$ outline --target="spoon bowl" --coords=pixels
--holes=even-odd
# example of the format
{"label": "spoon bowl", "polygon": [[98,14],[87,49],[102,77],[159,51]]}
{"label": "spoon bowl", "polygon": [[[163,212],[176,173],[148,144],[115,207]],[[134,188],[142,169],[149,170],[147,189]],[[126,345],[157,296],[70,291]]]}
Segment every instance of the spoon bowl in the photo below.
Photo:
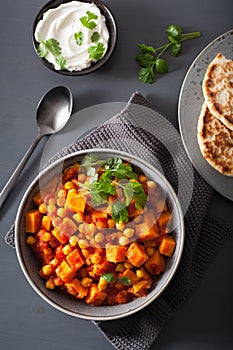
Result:
{"label": "spoon bowl", "polygon": [[55,133],[61,130],[65,126],[69,119],[72,111],[73,103],[73,99],[71,91],[67,87],[59,86],[52,89],[44,95],[44,96],[40,101],[37,107],[37,116],[38,134],[34,141],[26,153],[4,187],[0,194],[0,209],[14,185],[18,177],[22,171],[27,161],[41,138],[46,135]]}
{"label": "spoon bowl", "polygon": [[49,91],[47,93],[40,101],[37,108],[37,122],[40,133],[45,134],[43,135],[55,133],[61,130],[66,124],[70,117],[72,109],[73,104],[73,100],[71,91],[67,88],[63,86],[58,86],[60,87],[56,87]]}

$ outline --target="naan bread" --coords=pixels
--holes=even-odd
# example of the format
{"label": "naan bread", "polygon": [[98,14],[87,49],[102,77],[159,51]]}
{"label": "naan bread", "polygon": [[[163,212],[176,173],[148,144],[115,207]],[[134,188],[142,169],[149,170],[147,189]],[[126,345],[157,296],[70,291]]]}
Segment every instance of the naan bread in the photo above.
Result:
{"label": "naan bread", "polygon": [[233,130],[233,61],[225,58],[220,52],[217,55],[209,65],[205,74],[202,87],[203,89],[203,94],[208,106],[210,112],[230,129]]}
{"label": "naan bread", "polygon": [[213,167],[222,174],[233,177],[233,131],[226,127],[219,119],[215,118],[209,110],[206,102],[204,102],[199,118],[198,123],[198,132],[197,137],[201,152],[203,156],[209,163]]}

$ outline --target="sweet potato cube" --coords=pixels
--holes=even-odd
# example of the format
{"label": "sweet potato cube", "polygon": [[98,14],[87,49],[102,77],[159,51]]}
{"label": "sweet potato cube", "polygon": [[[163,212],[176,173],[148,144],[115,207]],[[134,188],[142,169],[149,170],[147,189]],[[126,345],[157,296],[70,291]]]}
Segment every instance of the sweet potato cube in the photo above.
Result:
{"label": "sweet potato cube", "polygon": [[159,234],[158,229],[156,224],[151,224],[144,222],[142,223],[137,225],[136,228],[136,233],[140,241],[144,241],[151,240],[155,239],[159,237]]}
{"label": "sweet potato cube", "polygon": [[145,263],[148,259],[148,257],[143,247],[137,243],[131,243],[126,253],[126,256],[131,264],[137,267],[139,267]]}
{"label": "sweet potato cube", "polygon": [[134,283],[133,284],[129,290],[132,294],[139,296],[143,296],[147,294],[147,290],[150,288],[151,284],[146,280],[139,280],[141,281],[137,281]]}
{"label": "sweet potato cube", "polygon": [[170,220],[171,218],[171,214],[168,210],[163,212],[162,212],[157,221],[159,227],[166,226]]}
{"label": "sweet potato cube", "polygon": [[65,217],[58,227],[61,232],[68,237],[70,237],[77,231],[78,227],[71,218],[67,217]]}
{"label": "sweet potato cube", "polygon": [[37,194],[33,196],[33,201],[36,206],[38,206],[42,203],[42,199],[41,192],[38,192]]}
{"label": "sweet potato cube", "polygon": [[44,215],[42,219],[42,226],[46,231],[50,231],[51,227],[51,219],[46,215]]}
{"label": "sweet potato cube", "polygon": [[122,276],[127,277],[129,278],[130,284],[129,285],[134,283],[135,282],[139,280],[139,279],[135,273],[131,270],[127,268],[122,274],[119,275]]}
{"label": "sweet potato cube", "polygon": [[85,209],[86,204],[86,200],[84,196],[80,193],[78,193],[76,189],[72,189],[68,191],[66,201],[65,207],[67,207],[77,213],[79,212],[83,213]]}
{"label": "sweet potato cube", "polygon": [[25,231],[28,233],[36,233],[40,228],[41,227],[42,215],[38,210],[34,209],[29,211],[25,214]]}
{"label": "sweet potato cube", "polygon": [[163,255],[162,256],[158,250],[155,250],[154,254],[153,254],[145,264],[145,267],[150,274],[151,275],[158,275],[165,270],[165,259]]}
{"label": "sweet potato cube", "polygon": [[52,231],[52,233],[58,241],[62,244],[66,243],[69,239],[69,237],[62,232],[59,232],[61,231],[57,228],[54,228]]}
{"label": "sweet potato cube", "polygon": [[107,220],[107,212],[99,211],[94,211],[92,214],[92,219],[94,223],[98,221],[99,220]]}
{"label": "sweet potato cube", "polygon": [[125,261],[125,256],[127,249],[127,247],[123,246],[114,246],[106,248],[106,257],[109,262],[113,262],[116,263]]}
{"label": "sweet potato cube", "polygon": [[66,283],[72,280],[75,276],[75,272],[69,265],[66,261],[63,261],[55,270],[58,277],[60,277],[63,282]]}
{"label": "sweet potato cube", "polygon": [[172,256],[176,245],[176,243],[172,236],[164,236],[162,239],[161,244],[159,246],[159,252],[164,255],[170,257]]}
{"label": "sweet potato cube", "polygon": [[98,288],[99,287],[95,284],[92,284],[90,288],[89,289],[86,299],[86,303],[89,304],[96,306],[100,305],[104,301],[107,296],[107,293],[103,291],[99,291]]}
{"label": "sweet potato cube", "polygon": [[78,249],[76,249],[71,252],[71,253],[67,255],[66,259],[69,264],[73,270],[77,271],[78,270],[83,266],[85,262],[82,256],[81,251],[80,253]]}
{"label": "sweet potato cube", "polygon": [[75,296],[76,298],[81,299],[82,299],[87,296],[88,290],[88,288],[83,287],[79,279],[75,278],[73,280],[65,284],[65,286],[67,289],[68,293],[69,293]]}
{"label": "sweet potato cube", "polygon": [[123,291],[119,291],[114,298],[117,304],[124,304],[132,300],[132,294],[126,290],[121,290]]}

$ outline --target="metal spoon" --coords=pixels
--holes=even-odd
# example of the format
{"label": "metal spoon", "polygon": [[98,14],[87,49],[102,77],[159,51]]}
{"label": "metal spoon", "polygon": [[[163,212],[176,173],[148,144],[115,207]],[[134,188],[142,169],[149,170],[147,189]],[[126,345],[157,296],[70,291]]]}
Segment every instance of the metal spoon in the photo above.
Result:
{"label": "metal spoon", "polygon": [[9,193],[12,189],[17,179],[24,167],[26,163],[40,139],[45,135],[52,134],[57,132],[61,130],[66,124],[70,117],[72,111],[73,103],[73,99],[71,91],[66,87],[62,86],[58,86],[49,91],[40,101],[37,107],[37,114],[38,134],[34,141],[24,156],[4,187],[0,194],[0,209],[3,204]]}

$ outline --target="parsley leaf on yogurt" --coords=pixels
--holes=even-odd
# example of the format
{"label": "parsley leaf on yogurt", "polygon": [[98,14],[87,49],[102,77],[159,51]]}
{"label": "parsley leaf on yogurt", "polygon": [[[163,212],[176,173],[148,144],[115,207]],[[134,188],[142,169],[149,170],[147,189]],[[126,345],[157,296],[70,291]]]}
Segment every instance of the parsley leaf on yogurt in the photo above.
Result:
{"label": "parsley leaf on yogurt", "polygon": [[74,33],[74,38],[76,42],[77,45],[81,46],[83,42],[84,36],[83,32],[82,31],[78,31],[80,32]]}
{"label": "parsley leaf on yogurt", "polygon": [[80,18],[80,20],[83,25],[83,26],[87,27],[87,28],[92,30],[93,29],[96,27],[96,22],[94,20],[98,19],[98,16],[95,14],[89,11],[86,12],[87,16],[84,16]]}
{"label": "parsley leaf on yogurt", "polygon": [[99,42],[96,45],[90,46],[88,50],[89,56],[90,59],[99,60],[103,57],[105,51],[105,47],[103,43]]}
{"label": "parsley leaf on yogurt", "polygon": [[37,49],[37,52],[40,58],[45,58],[49,51],[56,59],[56,63],[61,67],[59,68],[64,69],[66,66],[66,62],[65,58],[61,55],[62,51],[60,44],[56,39],[52,38],[46,40],[46,41],[42,40],[39,36],[40,43]]}

